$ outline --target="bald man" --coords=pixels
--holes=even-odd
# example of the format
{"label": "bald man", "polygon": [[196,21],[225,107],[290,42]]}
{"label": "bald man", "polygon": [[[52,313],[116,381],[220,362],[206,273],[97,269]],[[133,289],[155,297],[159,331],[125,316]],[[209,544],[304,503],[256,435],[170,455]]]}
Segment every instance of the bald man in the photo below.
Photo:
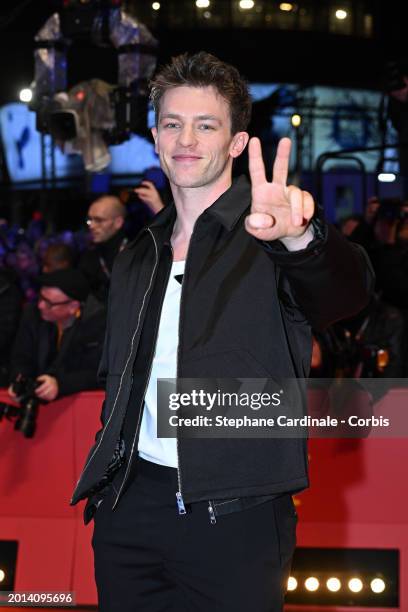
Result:
{"label": "bald man", "polygon": [[108,294],[111,273],[114,260],[117,254],[123,249],[127,242],[124,230],[124,225],[126,210],[117,196],[105,195],[100,197],[92,203],[88,211],[87,221],[92,239],[92,246],[82,254],[79,263],[79,268],[86,277],[91,287],[92,292],[100,301],[105,302]]}

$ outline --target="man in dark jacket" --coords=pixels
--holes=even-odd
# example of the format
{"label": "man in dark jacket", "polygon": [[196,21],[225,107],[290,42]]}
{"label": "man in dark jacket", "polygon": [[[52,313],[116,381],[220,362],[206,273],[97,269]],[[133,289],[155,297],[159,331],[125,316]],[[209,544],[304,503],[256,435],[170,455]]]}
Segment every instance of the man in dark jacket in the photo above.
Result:
{"label": "man in dark jacket", "polygon": [[156,435],[159,412],[156,383],[159,378],[266,378],[275,380],[308,376],[311,353],[311,324],[319,330],[335,320],[359,310],[367,303],[372,279],[363,252],[315,217],[312,195],[287,184],[290,141],[284,138],[279,145],[270,184],[266,181],[259,140],[251,139],[249,150],[251,185],[244,177],[232,183],[232,162],[246,148],[251,104],[247,87],[236,69],[205,53],[175,58],[154,80],[151,97],[156,111],[155,146],[175,198],[118,258],[111,279],[107,335],[99,374],[106,379],[106,397],[102,413],[102,425],[75,490],[72,502],[88,497],[85,520],[95,514],[94,549],[100,612],[157,611],[280,612],[295,544],[296,515],[290,494],[308,487],[306,439],[250,438],[161,438]]}
{"label": "man in dark jacket", "polygon": [[87,220],[93,244],[81,256],[78,267],[87,279],[93,293],[101,302],[106,302],[109,288],[110,278],[114,260],[127,243],[127,239],[124,228],[126,210],[118,197],[110,195],[103,195],[93,202],[89,208]]}
{"label": "man in dark jacket", "polygon": [[[15,341],[11,358],[11,383],[19,374],[26,378],[35,378],[39,384],[35,394],[44,401],[51,401],[59,397],[85,390],[99,388],[96,374],[101,355],[106,321],[105,308],[92,296],[88,297],[89,287],[81,272],[71,269],[64,269],[40,276],[40,291],[38,304],[29,305],[24,312]],[[10,395],[15,396],[10,386]]]}

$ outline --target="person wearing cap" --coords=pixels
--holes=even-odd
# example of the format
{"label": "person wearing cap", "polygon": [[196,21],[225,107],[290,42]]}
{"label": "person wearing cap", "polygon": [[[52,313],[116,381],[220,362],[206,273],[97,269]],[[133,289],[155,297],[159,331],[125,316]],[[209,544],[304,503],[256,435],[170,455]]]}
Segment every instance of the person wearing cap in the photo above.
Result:
{"label": "person wearing cap", "polygon": [[[11,362],[11,382],[20,374],[27,378],[34,378],[39,383],[35,394],[44,401],[52,401],[59,397],[81,391],[98,387],[97,370],[102,351],[105,326],[105,308],[95,297],[89,294],[89,285],[79,270],[65,269],[42,275],[39,279],[40,287],[38,303],[27,307],[22,318],[12,351]],[[11,386],[8,393],[14,397]]]}

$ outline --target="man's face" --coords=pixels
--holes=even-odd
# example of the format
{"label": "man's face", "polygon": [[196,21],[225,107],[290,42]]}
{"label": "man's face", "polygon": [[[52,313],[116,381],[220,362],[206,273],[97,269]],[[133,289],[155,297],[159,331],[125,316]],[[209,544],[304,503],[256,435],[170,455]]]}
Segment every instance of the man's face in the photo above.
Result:
{"label": "man's face", "polygon": [[72,299],[61,290],[55,287],[41,287],[38,302],[38,306],[42,319],[49,322],[62,323],[68,320],[75,315],[79,307],[78,301]]}
{"label": "man's face", "polygon": [[156,151],[159,155],[162,168],[172,184],[184,188],[202,187],[230,177],[233,158],[238,156],[246,146],[248,136],[244,131],[232,136],[229,106],[227,102],[212,86],[204,87],[179,86],[168,90],[163,96],[161,102],[158,127],[152,129]]}
{"label": "man's face", "polygon": [[123,217],[117,215],[108,198],[102,198],[91,205],[88,211],[88,216],[87,221],[94,244],[95,243],[102,243],[110,239],[123,225]]}

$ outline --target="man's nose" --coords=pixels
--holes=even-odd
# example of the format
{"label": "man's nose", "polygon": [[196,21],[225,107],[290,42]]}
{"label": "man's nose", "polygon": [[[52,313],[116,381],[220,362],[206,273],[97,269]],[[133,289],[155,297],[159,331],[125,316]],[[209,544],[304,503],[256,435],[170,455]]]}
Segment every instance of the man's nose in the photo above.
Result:
{"label": "man's nose", "polygon": [[190,126],[186,125],[184,126],[183,126],[179,133],[179,144],[184,147],[189,147],[193,146],[196,142],[196,135],[193,126]]}

